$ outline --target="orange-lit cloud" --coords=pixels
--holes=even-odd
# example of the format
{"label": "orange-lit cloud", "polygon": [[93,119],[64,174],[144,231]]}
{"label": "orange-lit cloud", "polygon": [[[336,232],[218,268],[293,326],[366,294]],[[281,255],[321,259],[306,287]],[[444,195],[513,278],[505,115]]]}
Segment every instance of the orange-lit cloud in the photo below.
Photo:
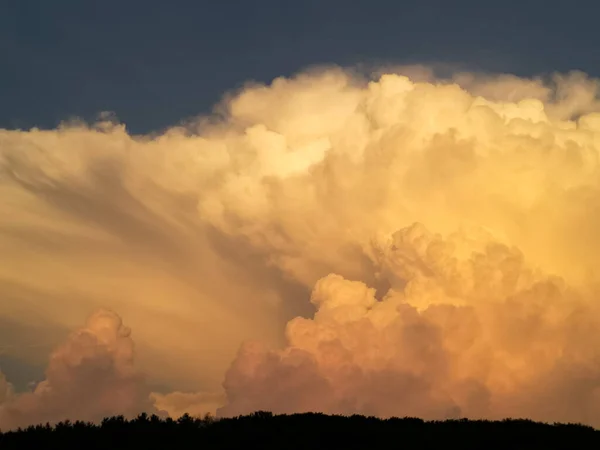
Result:
{"label": "orange-lit cloud", "polygon": [[231,414],[257,409],[338,411],[442,417],[461,415],[494,417],[509,415],[600,424],[600,414],[594,405],[600,383],[596,326],[600,256],[600,202],[598,81],[579,73],[534,79],[461,73],[440,81],[425,67],[391,69],[370,81],[335,68],[278,79],[268,86],[250,85],[224,99],[215,116],[154,136],[130,136],[120,124],[66,125],[56,130],[0,131],[0,318],[19,324],[11,339],[10,355],[43,364],[29,348],[28,331],[40,323],[51,324],[54,330],[74,329],[84,317],[103,306],[117,311],[135,331],[138,367],[156,389],[151,398],[158,408],[178,416],[184,409]]}
{"label": "orange-lit cloud", "polygon": [[382,273],[391,283],[391,288],[381,300],[376,299],[375,290],[362,283],[331,274],[317,282],[311,298],[317,309],[314,319],[296,318],[288,323],[286,335],[289,344],[283,350],[272,351],[253,343],[243,346],[225,380],[229,403],[218,412],[223,415],[236,415],[264,409],[284,413],[303,411],[390,416],[419,416],[431,419],[470,417],[478,418],[534,417],[540,420],[596,422],[600,416],[598,381],[599,309],[593,299],[566,286],[563,280],[537,274],[528,267],[521,252],[484,235],[478,240],[471,234],[455,234],[446,239],[430,233],[420,223],[397,231],[387,243],[375,246]]}
{"label": "orange-lit cloud", "polygon": [[188,414],[197,417],[202,417],[208,414],[214,415],[218,408],[224,404],[225,400],[225,395],[221,392],[200,392],[196,393],[174,392],[166,394],[152,393],[150,397],[156,409],[166,413],[172,417],[177,418],[187,413]]}
{"label": "orange-lit cloud", "polygon": [[6,396],[0,404],[0,427],[5,430],[37,423],[56,422],[62,420],[100,420],[104,417],[117,414],[131,416],[143,411],[153,409],[143,379],[133,366],[134,348],[129,329],[122,324],[121,318],[111,311],[99,310],[90,317],[84,327],[71,334],[66,341],[51,354],[46,373],[46,379],[38,384],[32,392]]}
{"label": "orange-lit cloud", "polygon": [[13,393],[13,389],[12,385],[8,382],[5,376],[0,371],[0,405],[7,401],[12,397]]}

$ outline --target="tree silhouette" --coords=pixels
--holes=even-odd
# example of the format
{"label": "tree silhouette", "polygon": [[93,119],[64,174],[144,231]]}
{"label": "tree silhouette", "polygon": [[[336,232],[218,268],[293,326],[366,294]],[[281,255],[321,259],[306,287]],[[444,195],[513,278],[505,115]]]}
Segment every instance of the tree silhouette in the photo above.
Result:
{"label": "tree silhouette", "polygon": [[591,448],[600,444],[600,432],[591,427],[578,424],[553,424],[537,423],[530,420],[470,421],[465,419],[442,421],[426,421],[416,418],[402,418],[380,419],[373,417],[328,415],[316,413],[277,415],[264,411],[258,411],[250,415],[224,419],[216,419],[209,415],[200,418],[186,414],[176,420],[142,414],[131,420],[119,416],[106,418],[99,424],[79,421],[73,422],[66,420],[55,425],[43,424],[30,426],[25,429],[0,434],[0,450],[26,449],[65,450],[77,449],[94,450],[139,448],[144,450],[185,449],[271,450],[324,449],[433,449],[453,448],[470,449],[562,449]]}

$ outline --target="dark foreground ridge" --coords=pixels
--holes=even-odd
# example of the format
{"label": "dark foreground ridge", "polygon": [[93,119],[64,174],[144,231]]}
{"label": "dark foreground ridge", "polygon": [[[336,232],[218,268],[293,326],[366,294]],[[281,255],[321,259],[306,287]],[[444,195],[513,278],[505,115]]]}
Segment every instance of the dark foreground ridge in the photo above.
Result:
{"label": "dark foreground ridge", "polygon": [[455,420],[427,422],[417,418],[403,418],[382,419],[360,416],[332,416],[321,414],[274,415],[267,412],[258,412],[250,415],[218,420],[208,417],[201,419],[186,415],[176,421],[143,414],[132,420],[116,417],[106,419],[99,425],[82,422],[62,422],[54,427],[41,425],[0,435],[0,450],[27,449],[59,450],[127,449],[156,450],[203,449],[285,450],[292,449],[359,449],[363,450],[384,449],[556,449],[597,448],[600,443],[600,431],[590,427],[576,424],[547,424],[524,420],[484,421]]}

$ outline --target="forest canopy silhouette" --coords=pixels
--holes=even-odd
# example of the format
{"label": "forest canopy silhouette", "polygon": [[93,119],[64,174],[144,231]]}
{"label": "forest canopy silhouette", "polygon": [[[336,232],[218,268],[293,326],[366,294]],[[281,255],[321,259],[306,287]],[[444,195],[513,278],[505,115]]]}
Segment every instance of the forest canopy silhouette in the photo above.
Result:
{"label": "forest canopy silhouette", "polygon": [[465,449],[557,449],[590,448],[600,443],[600,432],[590,427],[577,424],[547,424],[524,420],[484,421],[455,420],[441,421],[425,421],[415,418],[397,418],[383,419],[361,416],[331,416],[314,413],[286,415],[274,415],[269,412],[260,411],[249,415],[226,419],[194,418],[186,414],[177,420],[143,414],[130,421],[121,416],[103,419],[102,424],[61,422],[54,427],[47,425],[31,426],[26,429],[0,435],[0,445],[3,450],[38,448],[62,450],[79,449],[128,449],[133,446],[150,450],[168,448],[189,449],[329,449],[333,448],[356,449],[385,449],[389,448],[420,449],[458,448]]}

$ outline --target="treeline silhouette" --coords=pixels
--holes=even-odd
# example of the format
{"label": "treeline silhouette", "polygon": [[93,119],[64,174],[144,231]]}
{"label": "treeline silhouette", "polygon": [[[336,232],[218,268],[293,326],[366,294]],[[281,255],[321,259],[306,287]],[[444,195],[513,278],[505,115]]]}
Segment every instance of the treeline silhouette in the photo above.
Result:
{"label": "treeline silhouette", "polygon": [[386,449],[534,449],[559,449],[592,448],[600,443],[600,432],[591,427],[577,424],[546,424],[527,420],[475,421],[466,420],[426,421],[415,418],[399,418],[383,419],[361,416],[334,416],[315,413],[276,415],[263,411],[234,418],[215,419],[209,416],[197,419],[186,414],[177,420],[142,414],[130,421],[121,416],[104,419],[101,424],[65,421],[55,425],[39,425],[0,434],[0,450],[35,449],[51,450],[138,449],[142,450],[221,449],[226,450],[245,449],[277,450],[298,449],[358,449],[363,450]]}

